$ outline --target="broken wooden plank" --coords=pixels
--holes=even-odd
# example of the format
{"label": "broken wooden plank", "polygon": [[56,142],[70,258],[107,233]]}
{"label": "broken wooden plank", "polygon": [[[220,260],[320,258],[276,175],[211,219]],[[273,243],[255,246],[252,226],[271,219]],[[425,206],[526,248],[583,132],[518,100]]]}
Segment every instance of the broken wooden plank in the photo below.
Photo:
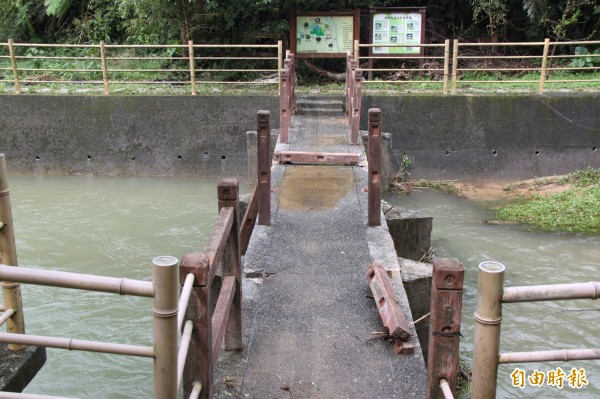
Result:
{"label": "broken wooden plank", "polygon": [[334,153],[314,152],[292,151],[278,151],[274,153],[274,160],[280,164],[299,163],[333,164],[350,165],[357,165],[359,161],[359,154],[345,153]]}
{"label": "broken wooden plank", "polygon": [[399,338],[403,341],[408,341],[411,337],[411,332],[403,312],[399,304],[386,271],[380,264],[374,262],[370,264],[367,270],[366,275],[381,317],[383,324],[388,330],[389,334],[393,337]]}

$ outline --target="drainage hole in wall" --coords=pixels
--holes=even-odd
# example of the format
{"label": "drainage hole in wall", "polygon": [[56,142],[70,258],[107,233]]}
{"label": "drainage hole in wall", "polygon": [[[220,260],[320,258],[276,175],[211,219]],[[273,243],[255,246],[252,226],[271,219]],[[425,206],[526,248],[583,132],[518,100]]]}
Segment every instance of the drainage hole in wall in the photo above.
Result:
{"label": "drainage hole in wall", "polygon": [[180,155],[177,156],[178,159],[182,159],[182,156]]}
{"label": "drainage hole in wall", "polygon": [[91,155],[87,155],[87,159],[90,160],[91,160]]}
{"label": "drainage hole in wall", "polygon": [[208,155],[210,153],[206,152],[205,151],[204,155]]}
{"label": "drainage hole in wall", "polygon": [[224,155],[220,158],[223,160],[227,159],[226,158],[226,156]]}
{"label": "drainage hole in wall", "polygon": [[130,158],[132,159],[130,160],[134,160],[137,158],[134,156]]}
{"label": "drainage hole in wall", "polygon": [[40,156],[36,156],[35,158],[37,162],[38,161],[40,160]]}
{"label": "drainage hole in wall", "polygon": [[497,151],[495,148],[492,153],[495,157],[497,155]]}
{"label": "drainage hole in wall", "polygon": [[450,151],[448,150],[446,150],[445,155],[449,155],[450,153]]}
{"label": "drainage hole in wall", "polygon": [[535,151],[535,155],[540,155],[540,151]]}

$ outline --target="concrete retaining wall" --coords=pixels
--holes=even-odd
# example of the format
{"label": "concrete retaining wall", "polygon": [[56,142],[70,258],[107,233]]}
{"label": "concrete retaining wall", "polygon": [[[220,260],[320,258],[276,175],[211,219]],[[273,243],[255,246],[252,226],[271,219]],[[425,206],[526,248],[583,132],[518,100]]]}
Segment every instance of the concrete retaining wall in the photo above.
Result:
{"label": "concrete retaining wall", "polygon": [[600,93],[592,94],[530,95],[456,95],[364,96],[362,104],[361,127],[366,130],[367,109],[374,106],[382,110],[383,130],[392,134],[395,160],[399,164],[404,150],[412,161],[412,178],[481,180],[488,179],[506,180],[523,179],[556,174],[561,174],[589,167],[600,167]]}
{"label": "concrete retaining wall", "polygon": [[246,131],[256,129],[256,112],[261,109],[271,110],[272,127],[277,128],[279,124],[279,98],[274,96],[60,96],[1,95],[0,100],[0,152],[6,153],[7,165],[11,173],[128,175],[209,176],[227,175],[246,176],[247,170]]}
{"label": "concrete retaining wall", "polygon": [[[246,132],[256,129],[256,112],[260,109],[271,110],[272,128],[278,128],[278,97],[271,96],[66,96],[0,95],[0,152],[5,152],[10,173],[205,176],[229,175],[246,176],[247,170]],[[383,131],[392,133],[396,168],[404,150],[412,160],[412,178],[478,180],[483,179],[509,180],[564,173],[590,166],[600,167],[600,94],[528,95],[412,95],[406,96],[364,96],[361,129],[366,129],[367,108],[378,107],[383,111]]]}

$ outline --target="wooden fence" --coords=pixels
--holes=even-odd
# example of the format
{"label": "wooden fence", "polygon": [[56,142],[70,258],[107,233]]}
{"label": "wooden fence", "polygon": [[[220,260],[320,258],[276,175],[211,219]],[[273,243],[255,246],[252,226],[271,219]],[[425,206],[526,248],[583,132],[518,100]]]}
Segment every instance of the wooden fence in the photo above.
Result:
{"label": "wooden fence", "polygon": [[[547,85],[562,83],[598,83],[596,88],[600,87],[600,75],[590,77],[589,73],[600,72],[600,53],[593,54],[592,48],[600,46],[600,41],[554,42],[547,39],[541,42],[499,43],[462,43],[458,40],[454,40],[451,50],[449,39],[442,44],[402,45],[379,45],[355,43],[354,52],[358,65],[364,60],[387,64],[385,67],[362,69],[369,74],[369,78],[364,80],[364,84],[386,83],[393,84],[438,86],[443,94],[450,92],[455,93],[467,87],[480,87],[491,84],[528,86],[536,88],[539,93],[543,93]],[[424,55],[381,55],[358,56],[360,49],[371,49],[375,47],[404,48],[409,47],[425,48]],[[517,47],[523,49],[519,55],[506,55]],[[569,72],[573,75],[566,78],[559,72]],[[588,73],[585,78],[578,78],[577,73]]]}
{"label": "wooden fence", "polygon": [[62,85],[81,84],[102,86],[104,94],[110,94],[112,85],[188,85],[191,95],[198,95],[198,86],[209,84],[278,84],[278,75],[283,63],[282,41],[272,44],[235,45],[231,44],[195,44],[191,41],[186,45],[123,45],[99,43],[86,45],[14,43],[11,38],[5,43],[0,43],[0,72],[5,74],[0,81],[14,83],[14,93],[20,93],[23,84],[31,85],[40,84],[58,84]]}

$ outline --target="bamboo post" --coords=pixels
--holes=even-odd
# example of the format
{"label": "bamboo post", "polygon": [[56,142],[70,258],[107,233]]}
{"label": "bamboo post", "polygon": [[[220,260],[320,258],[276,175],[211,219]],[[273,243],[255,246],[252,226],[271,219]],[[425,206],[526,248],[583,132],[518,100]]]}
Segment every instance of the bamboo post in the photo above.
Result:
{"label": "bamboo post", "polygon": [[192,92],[191,94],[194,95],[198,95],[197,86],[196,87],[195,69],[195,65],[194,50],[193,41],[189,39],[188,44],[188,54],[189,58],[190,76],[190,80]]}
{"label": "bamboo post", "polygon": [[358,145],[358,141],[360,122],[361,103],[362,95],[362,77],[363,73],[362,69],[358,68],[354,70],[353,83],[352,103],[351,126],[351,144]]}
{"label": "bamboo post", "polygon": [[243,349],[242,338],[242,301],[241,281],[242,277],[239,238],[239,202],[238,198],[239,190],[239,184],[237,178],[224,178],[219,181],[218,188],[218,205],[219,211],[224,207],[233,207],[234,211],[233,224],[228,237],[222,260],[222,273],[223,279],[227,276],[232,276],[236,279],[234,296],[230,309],[225,335],[225,350],[232,351],[240,351]]}
{"label": "bamboo post", "polygon": [[449,73],[450,53],[450,40],[446,38],[445,42],[444,53],[444,73],[443,90],[443,94],[447,94],[448,92]]}
{"label": "bamboo post", "polygon": [[475,315],[474,347],[473,352],[473,375],[471,387],[471,397],[481,399],[492,399],[496,398],[497,370],[499,359],[499,348],[502,313],[502,302],[505,266],[499,262],[487,261],[479,264],[477,299]]}
{"label": "bamboo post", "polygon": [[459,44],[458,39],[455,39],[453,44],[453,48],[452,71],[452,88],[451,90],[452,94],[456,94],[457,79],[458,69],[458,60]]}
{"label": "bamboo post", "polygon": [[290,101],[289,96],[290,92],[289,75],[289,69],[284,68],[279,70],[280,82],[280,142],[286,144],[288,143],[289,114],[289,105]]}
{"label": "bamboo post", "polygon": [[153,259],[153,282],[155,293],[153,305],[153,336],[155,356],[154,363],[154,399],[170,399],[176,397],[178,389],[177,378],[178,332],[177,319],[179,294],[178,271],[178,259],[171,256],[161,256]]}
{"label": "bamboo post", "polygon": [[184,397],[189,397],[196,382],[200,382],[203,388],[199,398],[206,399],[212,398],[213,365],[212,354],[212,346],[211,287],[210,282],[204,283],[210,264],[208,256],[203,253],[192,253],[184,256],[180,264],[180,281],[184,281],[185,277],[191,272],[194,276],[194,282],[187,309],[185,319],[193,322],[194,326],[183,373],[183,383]]}
{"label": "bamboo post", "polygon": [[368,112],[368,174],[369,178],[368,185],[368,226],[372,227],[381,225],[381,179],[382,149],[381,126],[381,111],[377,108],[371,108]]}
{"label": "bamboo post", "polygon": [[15,53],[14,48],[14,44],[13,39],[8,39],[8,45],[11,62],[13,77],[15,89],[15,94],[20,94],[21,92],[21,88],[18,73],[17,62]]}
{"label": "bamboo post", "polygon": [[433,399],[443,397],[440,385],[440,379],[446,380],[452,393],[456,397],[456,379],[459,369],[459,352],[464,270],[462,265],[458,259],[448,259],[436,258],[433,262],[432,287],[430,305],[429,355],[427,361],[428,380],[427,399]]}
{"label": "bamboo post", "polygon": [[108,77],[107,62],[106,58],[105,43],[104,41],[100,41],[100,49],[101,65],[103,81],[104,89],[104,93],[105,95],[109,95],[110,93]]}
{"label": "bamboo post", "polygon": [[281,71],[283,67],[283,48],[282,41],[278,39],[277,46],[278,51],[277,60],[278,75],[279,85],[279,90],[281,93]]}
{"label": "bamboo post", "polygon": [[[18,267],[13,223],[10,199],[8,183],[8,176],[4,154],[0,153],[0,260],[0,264]],[[7,333],[25,334],[25,327],[21,292],[19,283],[2,281],[3,301],[4,309],[13,309],[15,312],[7,322]],[[20,350],[26,346],[17,344],[8,344],[9,350]]]}
{"label": "bamboo post", "polygon": [[257,153],[258,175],[259,204],[258,225],[271,226],[271,202],[270,198],[271,184],[271,144],[270,121],[270,111],[260,110],[257,114]]}
{"label": "bamboo post", "polygon": [[539,92],[541,95],[544,91],[544,87],[546,79],[548,53],[549,49],[550,39],[546,38],[544,42],[544,46],[543,53],[541,68],[540,77],[540,81]]}

